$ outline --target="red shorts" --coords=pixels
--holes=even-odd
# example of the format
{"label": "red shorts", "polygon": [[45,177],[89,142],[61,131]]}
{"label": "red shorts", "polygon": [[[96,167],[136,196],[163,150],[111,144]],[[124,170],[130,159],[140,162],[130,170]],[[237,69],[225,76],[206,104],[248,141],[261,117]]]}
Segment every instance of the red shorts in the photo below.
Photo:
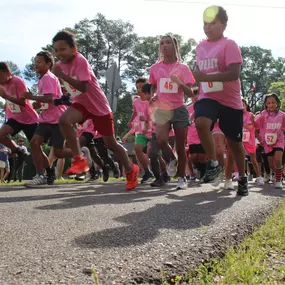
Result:
{"label": "red shorts", "polygon": [[84,106],[76,102],[73,102],[71,106],[82,114],[84,118],[82,123],[83,123],[88,119],[92,119],[94,126],[95,129],[103,136],[113,136],[114,132],[114,126],[113,115],[112,113],[106,114],[108,115],[98,116],[94,115],[87,110]]}

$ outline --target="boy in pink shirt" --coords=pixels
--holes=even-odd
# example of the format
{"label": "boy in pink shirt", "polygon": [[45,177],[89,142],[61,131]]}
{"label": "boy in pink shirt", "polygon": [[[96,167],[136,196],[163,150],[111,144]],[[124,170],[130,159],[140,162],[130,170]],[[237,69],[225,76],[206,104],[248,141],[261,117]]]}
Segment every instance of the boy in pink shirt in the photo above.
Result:
{"label": "boy in pink shirt", "polygon": [[73,98],[72,106],[69,107],[60,118],[59,122],[61,130],[72,152],[74,159],[71,167],[67,170],[67,174],[79,174],[88,171],[89,167],[86,159],[82,158],[80,153],[80,149],[73,126],[75,123],[83,123],[88,119],[92,119],[95,127],[102,135],[107,148],[111,149],[121,162],[125,169],[127,181],[126,190],[133,190],[138,185],[138,177],[139,167],[131,163],[124,149],[116,140],[114,134],[114,125],[112,112],[105,95],[101,89],[92,69],[90,65],[87,61],[77,50],[76,42],[73,33],[66,31],[61,31],[54,36],[53,41],[53,45],[55,50],[55,54],[59,61],[53,68],[53,73],[63,81],[66,89]]}
{"label": "boy in pink shirt", "polygon": [[[25,92],[24,97],[29,100],[34,100],[39,104],[41,111],[39,119],[39,124],[31,141],[31,146],[32,154],[36,169],[37,175],[30,181],[25,184],[26,187],[36,187],[47,184],[52,185],[55,179],[55,173],[54,168],[50,168],[49,162],[48,158],[42,149],[42,144],[45,142],[50,141],[50,145],[54,147],[54,151],[58,157],[62,157],[64,139],[59,128],[58,121],[63,112],[65,111],[66,107],[62,105],[56,107],[53,103],[53,100],[61,97],[62,93],[60,83],[57,77],[53,74],[50,71],[54,63],[53,55],[46,51],[42,51],[35,56],[35,70],[39,76],[38,87],[38,95],[34,95],[30,92]],[[46,168],[47,176],[45,176],[45,170]]]}
{"label": "boy in pink shirt", "polygon": [[35,110],[34,110],[30,101],[24,98],[24,93],[28,90],[23,80],[17,76],[12,76],[8,64],[0,61],[0,96],[6,100],[5,109],[6,113],[7,121],[0,129],[0,143],[11,149],[11,151],[19,155],[23,155],[23,153],[19,147],[14,141],[9,138],[9,135],[13,136],[22,131],[24,132],[29,142],[33,136],[36,129],[37,128],[38,116]]}
{"label": "boy in pink shirt", "polygon": [[136,88],[138,92],[139,98],[134,99],[133,104],[133,112],[130,119],[129,124],[130,125],[134,119],[134,118],[138,117],[138,130],[136,135],[135,144],[135,149],[136,155],[140,163],[144,170],[144,174],[141,181],[142,184],[149,181],[153,178],[153,174],[151,172],[149,168],[149,158],[145,155],[144,150],[147,146],[151,139],[152,131],[150,125],[151,124],[150,119],[148,115],[149,104],[148,100],[145,99],[145,95],[142,91],[142,85],[148,81],[144,78],[138,78],[136,81]]}
{"label": "boy in pink shirt", "polygon": [[204,13],[204,31],[208,38],[197,45],[196,52],[197,59],[196,64],[199,69],[193,73],[195,78],[200,84],[200,96],[195,109],[196,126],[203,146],[210,160],[207,163],[207,169],[204,178],[204,182],[210,182],[216,185],[219,180],[222,172],[222,168],[217,159],[213,137],[211,131],[212,126],[218,119],[220,128],[227,138],[229,146],[232,150],[239,172],[239,178],[237,194],[243,196],[248,195],[248,189],[247,178],[245,175],[245,155],[242,143],[243,113],[242,101],[240,94],[240,70],[242,62],[241,52],[237,44],[223,35],[227,25],[228,20],[228,16],[224,8],[217,6],[211,6],[206,9]]}

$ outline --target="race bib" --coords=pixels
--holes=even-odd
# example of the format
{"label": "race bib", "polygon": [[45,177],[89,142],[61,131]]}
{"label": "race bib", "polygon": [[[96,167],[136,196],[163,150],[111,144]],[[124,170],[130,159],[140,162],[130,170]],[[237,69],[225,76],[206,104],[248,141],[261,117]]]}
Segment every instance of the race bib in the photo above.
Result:
{"label": "race bib", "polygon": [[172,94],[178,93],[178,87],[177,83],[175,83],[169,78],[160,78],[160,92],[165,93],[174,93]]}
{"label": "race bib", "polygon": [[[204,93],[219,92],[224,90],[223,87],[223,83],[221,82],[202,82],[201,85],[202,89]],[[218,72],[213,72],[215,73],[207,73],[210,74],[215,74]]]}
{"label": "race bib", "polygon": [[202,82],[202,84],[201,84],[203,92],[206,93],[216,92],[223,91],[223,83],[221,82]]}
{"label": "race bib", "polygon": [[21,113],[21,109],[19,105],[16,104],[9,101],[7,101],[7,105],[9,109],[12,113]]}
{"label": "race bib", "polygon": [[266,133],[265,136],[265,141],[267,145],[274,145],[276,143],[277,139],[277,134],[275,133]]}
{"label": "race bib", "polygon": [[49,107],[49,103],[41,103],[41,110],[47,110]]}
{"label": "race bib", "polygon": [[[65,81],[64,80],[64,85],[68,93],[73,97],[74,97],[78,96],[82,94],[82,92],[76,89],[71,85]],[[77,80],[77,77],[75,76],[71,77],[76,80]]]}
{"label": "race bib", "polygon": [[242,142],[249,142],[250,138],[250,132],[246,131],[244,131],[243,134]]}

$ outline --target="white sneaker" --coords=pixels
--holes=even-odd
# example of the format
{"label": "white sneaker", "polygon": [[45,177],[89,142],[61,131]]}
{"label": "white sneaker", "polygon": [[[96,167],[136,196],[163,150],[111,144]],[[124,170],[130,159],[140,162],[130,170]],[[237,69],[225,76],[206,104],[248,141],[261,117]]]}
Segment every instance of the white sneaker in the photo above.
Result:
{"label": "white sneaker", "polygon": [[280,182],[275,182],[275,188],[278,189],[283,189],[282,183]]}
{"label": "white sneaker", "polygon": [[181,178],[183,177],[178,177],[178,183],[176,189],[177,190],[183,190],[187,189],[187,185],[185,177]]}
{"label": "white sneaker", "polygon": [[173,159],[175,160],[171,160],[169,164],[168,169],[167,171],[169,176],[174,177],[176,175],[178,166],[178,162],[177,159]]}
{"label": "white sneaker", "polygon": [[227,178],[224,185],[224,189],[227,190],[234,190],[234,186],[233,185],[232,180],[228,179]]}
{"label": "white sneaker", "polygon": [[28,181],[25,185],[27,187],[31,188],[35,188],[40,186],[48,184],[47,183],[47,178],[45,176],[41,175],[39,175],[37,174],[32,180]]}
{"label": "white sneaker", "polygon": [[248,181],[251,182],[249,181],[253,181],[253,175],[250,174],[248,177]]}
{"label": "white sneaker", "polygon": [[232,180],[234,181],[238,181],[239,179],[239,174],[236,172],[235,172],[233,177]]}
{"label": "white sneaker", "polygon": [[270,177],[266,172],[264,175],[264,181],[265,183],[269,183],[270,179]]}
{"label": "white sneaker", "polygon": [[258,186],[260,186],[264,185],[264,181],[262,177],[257,177],[256,182]]}
{"label": "white sneaker", "polygon": [[89,168],[91,168],[93,160],[92,160],[90,152],[88,148],[86,147],[82,147],[81,149],[81,153],[83,157],[86,157],[88,164]]}

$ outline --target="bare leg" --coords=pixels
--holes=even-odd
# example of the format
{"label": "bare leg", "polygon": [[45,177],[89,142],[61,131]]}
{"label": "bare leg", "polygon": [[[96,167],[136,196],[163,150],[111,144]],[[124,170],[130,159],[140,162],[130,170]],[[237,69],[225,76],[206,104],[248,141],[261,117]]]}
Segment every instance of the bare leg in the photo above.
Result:
{"label": "bare leg", "polygon": [[[71,150],[72,154],[72,156],[80,156],[80,148],[75,131],[74,132],[73,125],[76,123],[80,123],[84,120],[82,113],[78,111],[74,108],[72,107],[68,107],[68,108],[62,115],[59,120],[59,123],[61,131]],[[68,153],[65,153],[64,150],[61,154],[62,156],[56,156],[59,157],[69,157],[64,155]]]}
{"label": "bare leg", "polygon": [[210,129],[213,122],[213,121],[205,117],[200,117],[196,119],[195,124],[202,145],[207,155],[210,160],[217,160],[215,145],[212,133]]}
{"label": "bare leg", "polygon": [[245,176],[245,155],[244,148],[242,142],[235,142],[229,139],[228,140],[228,144],[232,151],[232,154],[236,163],[240,178]]}
{"label": "bare leg", "polygon": [[179,177],[183,177],[185,176],[186,162],[187,161],[185,149],[185,142],[187,134],[187,128],[174,128],[175,135],[176,139],[176,149],[178,157],[178,161],[179,169],[178,168],[179,173]]}

